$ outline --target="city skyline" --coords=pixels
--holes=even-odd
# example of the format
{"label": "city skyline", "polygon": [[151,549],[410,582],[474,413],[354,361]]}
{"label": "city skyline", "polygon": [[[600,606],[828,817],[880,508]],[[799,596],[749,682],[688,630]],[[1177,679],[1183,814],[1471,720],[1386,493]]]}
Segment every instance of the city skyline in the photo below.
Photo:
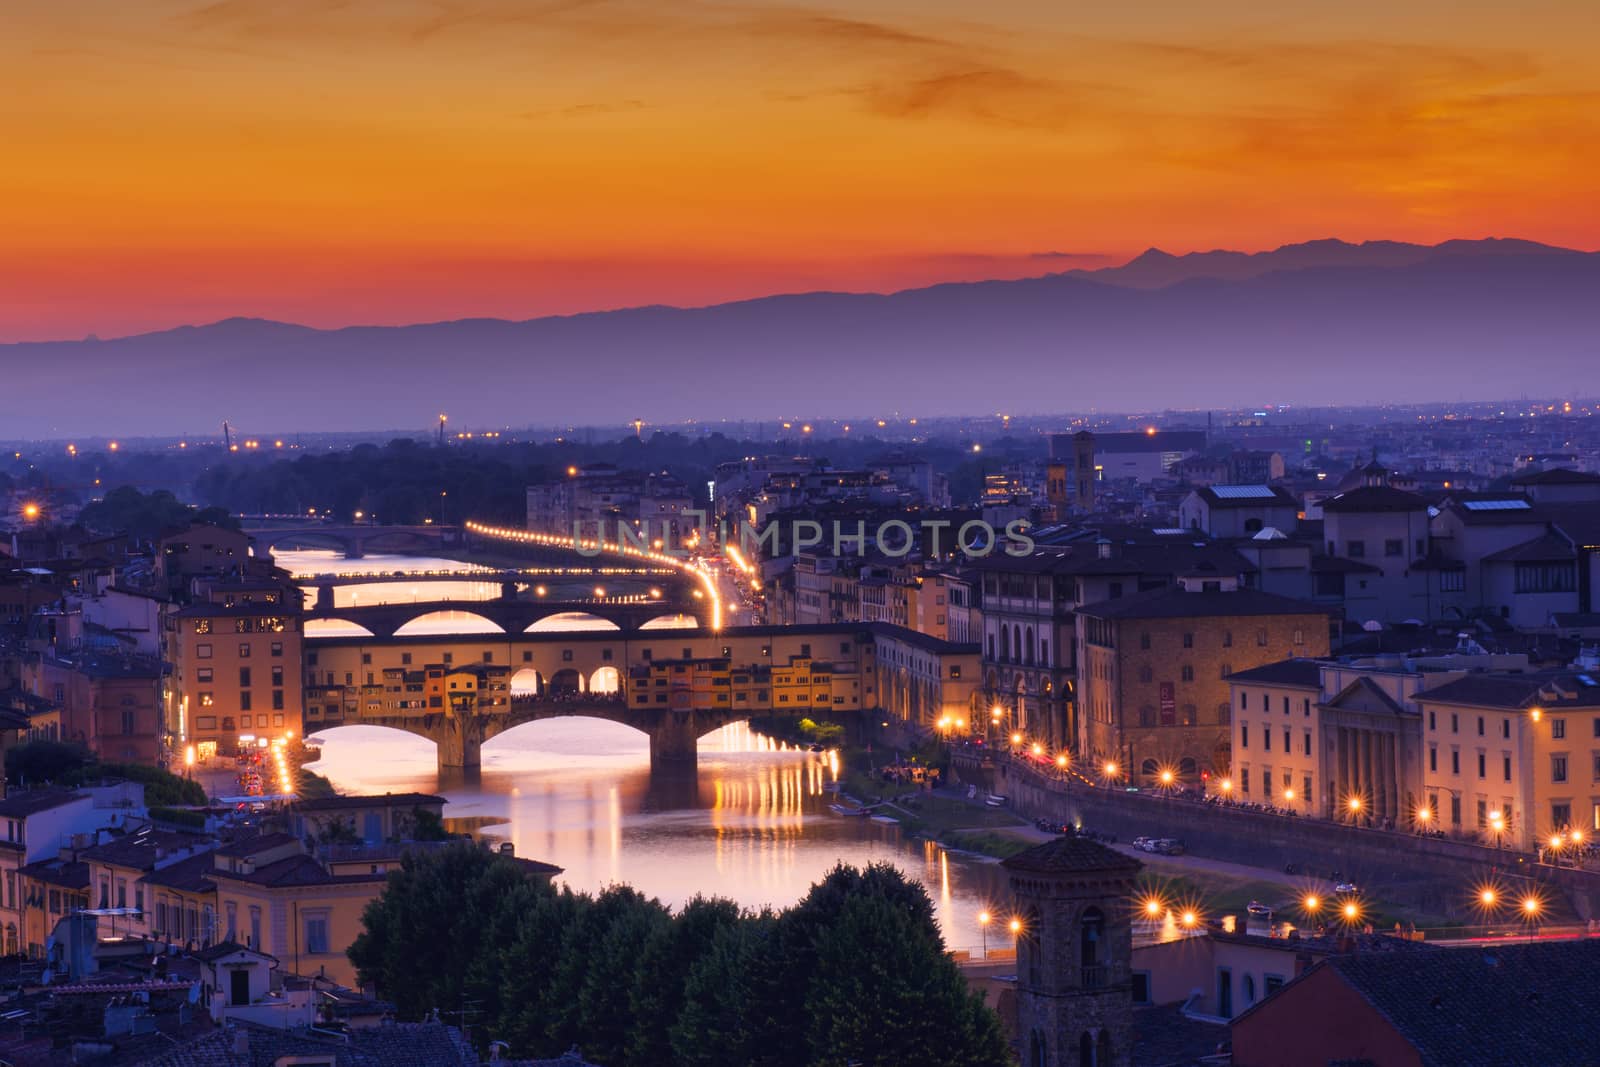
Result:
{"label": "city skyline", "polygon": [[1396,13],[1371,3],[1264,18],[1236,1],[1196,16],[1171,3],[1135,15],[1002,3],[977,20],[950,3],[675,5],[474,1],[454,5],[150,0],[80,22],[64,7],[14,9],[0,52],[16,85],[50,88],[4,121],[21,154],[0,185],[11,254],[1,272],[0,341],[111,337],[248,315],[326,328],[489,316],[515,319],[648,304],[698,305],[812,289],[884,292],[947,281],[1021,277],[1122,263],[1150,245],[1175,253],[1230,247],[1251,252],[1324,237],[1435,242],[1499,234],[1589,250],[1600,244],[1600,229],[1585,220],[1594,150],[1596,77],[1586,61],[1600,18],[1589,6],[1551,1],[1513,14],[1488,4],[1452,5],[1448,24],[1428,11]]}

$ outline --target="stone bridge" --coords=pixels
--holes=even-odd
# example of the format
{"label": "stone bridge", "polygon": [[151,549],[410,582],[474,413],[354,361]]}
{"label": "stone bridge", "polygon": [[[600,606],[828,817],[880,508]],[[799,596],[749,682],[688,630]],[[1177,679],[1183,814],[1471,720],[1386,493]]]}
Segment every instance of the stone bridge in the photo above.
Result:
{"label": "stone bridge", "polygon": [[[651,766],[672,765],[688,768],[696,764],[698,739],[728,725],[750,718],[749,709],[706,709],[630,708],[620,694],[614,697],[578,694],[568,698],[558,696],[511,699],[508,712],[497,714],[475,709],[458,714],[454,709],[407,715],[363,715],[344,723],[388,727],[424,737],[436,743],[440,772],[455,770],[471,771],[481,767],[483,742],[519,726],[552,718],[579,717],[603,719],[634,728],[650,737]],[[761,710],[763,715],[792,715],[797,718],[817,712],[805,707],[788,711]]]}
{"label": "stone bridge", "polygon": [[298,523],[288,521],[280,523],[244,524],[242,530],[253,538],[260,549],[270,552],[281,545],[338,550],[348,559],[362,558],[367,552],[423,553],[462,546],[466,543],[466,534],[460,527],[437,525],[410,526],[365,524]]}
{"label": "stone bridge", "polygon": [[378,638],[392,638],[407,624],[436,613],[449,612],[463,613],[481,617],[509,636],[523,633],[543,620],[564,615],[581,614],[609,622],[625,633],[637,632],[653,620],[683,615],[693,617],[701,628],[709,628],[711,611],[709,603],[680,578],[664,580],[659,597],[650,596],[519,599],[514,583],[507,583],[499,600],[451,600],[334,607],[331,589],[319,591],[317,603],[304,618],[307,622],[340,621],[356,625]]}

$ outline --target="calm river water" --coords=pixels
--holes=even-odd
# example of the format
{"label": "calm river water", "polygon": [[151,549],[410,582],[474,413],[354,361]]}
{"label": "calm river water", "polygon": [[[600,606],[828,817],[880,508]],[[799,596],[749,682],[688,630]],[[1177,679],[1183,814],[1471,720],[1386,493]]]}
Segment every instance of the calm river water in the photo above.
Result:
{"label": "calm river water", "polygon": [[[377,727],[341,727],[318,734],[323,755],[309,767],[348,792],[435,791],[447,797],[446,818],[484,820],[483,832],[513,840],[518,855],[563,866],[562,881],[584,891],[624,882],[675,906],[700,893],[723,896],[749,907],[790,905],[836,863],[890,862],[926,886],[950,947],[978,950],[983,942],[977,916],[1002,900],[1003,876],[994,863],[905,838],[896,825],[832,814],[828,807],[833,768],[827,755],[788,749],[737,724],[701,739],[697,776],[671,779],[651,776],[647,737],[622,725],[591,719],[560,719],[524,725],[485,744],[479,781],[440,781],[430,741]],[[330,553],[280,552],[279,563],[294,571],[413,568],[435,570],[462,564],[410,556],[339,561]],[[377,603],[368,596],[437,600],[434,591],[405,584],[363,587],[362,602]],[[1008,947],[1009,938],[998,924],[989,931],[992,947]]]}

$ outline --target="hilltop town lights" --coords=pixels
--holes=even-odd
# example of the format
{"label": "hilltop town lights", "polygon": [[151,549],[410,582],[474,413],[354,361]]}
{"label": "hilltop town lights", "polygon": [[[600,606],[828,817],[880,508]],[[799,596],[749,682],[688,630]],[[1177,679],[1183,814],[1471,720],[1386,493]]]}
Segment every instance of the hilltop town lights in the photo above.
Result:
{"label": "hilltop town lights", "polygon": [[[756,559],[766,547],[768,559],[778,554],[786,543],[792,552],[828,544],[834,557],[851,554],[867,555],[869,547],[884,556],[896,558],[908,555],[918,543],[917,529],[922,530],[924,555],[933,559],[957,551],[970,558],[984,558],[1001,546],[1009,557],[1031,556],[1036,543],[1028,536],[1029,521],[1014,518],[1000,533],[987,521],[972,519],[956,527],[951,520],[920,519],[915,523],[902,519],[886,519],[869,532],[865,519],[850,524],[836,519],[826,524],[815,520],[800,519],[789,522],[786,539],[782,523],[769,522],[758,528],[750,522],[739,522],[731,529],[726,521],[719,523],[719,544],[736,544],[741,552]],[[683,558],[690,553],[672,542],[670,523],[663,522],[654,540],[647,524],[617,521],[613,544]],[[574,520],[572,544],[580,556],[598,556],[607,542],[605,520]],[[681,514],[705,519],[704,512],[687,511]]]}

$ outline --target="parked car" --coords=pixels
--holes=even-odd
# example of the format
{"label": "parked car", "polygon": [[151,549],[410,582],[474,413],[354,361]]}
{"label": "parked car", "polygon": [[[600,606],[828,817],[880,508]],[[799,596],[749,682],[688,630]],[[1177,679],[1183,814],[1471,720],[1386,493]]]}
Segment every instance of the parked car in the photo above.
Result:
{"label": "parked car", "polygon": [[1272,913],[1272,909],[1258,901],[1252,900],[1247,906],[1248,915],[1262,917],[1269,917]]}
{"label": "parked car", "polygon": [[1359,888],[1355,883],[1346,881],[1336,884],[1335,889],[1336,893],[1346,895],[1359,893]]}

